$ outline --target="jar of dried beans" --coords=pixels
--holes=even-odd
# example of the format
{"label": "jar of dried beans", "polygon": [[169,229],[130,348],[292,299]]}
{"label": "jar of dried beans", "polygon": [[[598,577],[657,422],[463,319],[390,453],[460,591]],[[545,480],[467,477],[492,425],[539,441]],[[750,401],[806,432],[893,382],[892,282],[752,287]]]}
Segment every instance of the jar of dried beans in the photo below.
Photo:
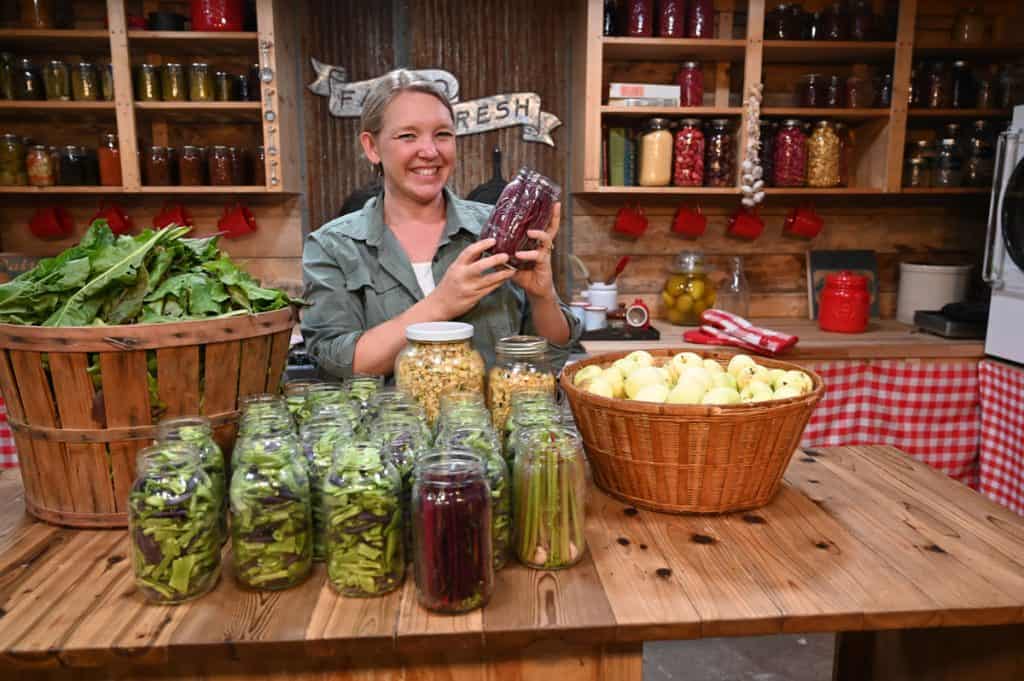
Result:
{"label": "jar of dried beans", "polygon": [[705,185],[712,187],[727,187],[735,184],[735,150],[734,137],[731,131],[728,119],[712,119],[711,128],[706,140],[705,153]]}
{"label": "jar of dried beans", "polygon": [[810,187],[834,187],[840,184],[840,140],[832,123],[826,120],[822,120],[817,123],[808,143],[808,163],[807,182]]}
{"label": "jar of dried beans", "polygon": [[704,163],[705,139],[698,119],[689,118],[682,120],[681,126],[676,132],[674,142],[674,157],[673,184],[677,186],[702,186],[704,178]]}
{"label": "jar of dried beans", "polygon": [[804,186],[806,179],[807,153],[807,139],[801,128],[801,121],[794,119],[786,119],[780,128],[775,138],[774,163],[774,185],[778,187],[799,187]]}

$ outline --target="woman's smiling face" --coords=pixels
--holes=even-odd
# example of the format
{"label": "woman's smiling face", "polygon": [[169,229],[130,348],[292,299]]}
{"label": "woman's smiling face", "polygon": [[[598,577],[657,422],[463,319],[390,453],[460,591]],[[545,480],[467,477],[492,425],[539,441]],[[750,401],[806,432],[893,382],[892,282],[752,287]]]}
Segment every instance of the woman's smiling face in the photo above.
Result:
{"label": "woman's smiling face", "polygon": [[370,162],[383,164],[385,190],[420,203],[429,203],[438,197],[451,174],[455,161],[455,133],[453,120],[447,108],[434,96],[416,91],[404,91],[397,95],[388,105],[384,112],[381,130],[375,135],[365,132],[360,135],[364,150]]}

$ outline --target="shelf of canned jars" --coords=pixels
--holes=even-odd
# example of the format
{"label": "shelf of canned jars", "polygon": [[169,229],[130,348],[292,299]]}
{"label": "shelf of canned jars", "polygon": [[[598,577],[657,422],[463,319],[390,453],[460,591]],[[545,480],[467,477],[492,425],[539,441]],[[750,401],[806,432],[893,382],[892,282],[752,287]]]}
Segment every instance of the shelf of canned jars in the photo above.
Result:
{"label": "shelf of canned jars", "polygon": [[[857,39],[780,39],[777,4],[755,0],[746,4],[746,26],[731,23],[735,3],[726,0],[694,2],[716,18],[701,38],[692,37],[691,12],[673,37],[661,37],[669,24],[659,8],[652,12],[648,36],[606,34],[605,3],[591,0],[581,26],[588,38],[574,81],[574,97],[584,102],[576,122],[583,128],[584,149],[576,165],[574,183],[587,195],[642,196],[739,193],[738,177],[695,178],[692,169],[679,176],[680,129],[697,128],[707,139],[709,119],[728,119],[733,174],[744,146],[746,111],[737,106],[741,97],[728,73],[742,60],[744,94],[755,82],[766,84],[761,113],[762,137],[771,147],[781,126],[803,127],[804,164],[819,127],[830,151],[837,147],[829,143],[838,137],[839,166],[846,171],[817,181],[787,179],[773,187],[771,162],[762,164],[770,179],[764,191],[769,195],[858,195],[889,194],[971,196],[988,192],[996,126],[1010,118],[1009,91],[1001,69],[995,86],[996,62],[1022,58],[1024,45],[1010,44],[1008,35],[979,43],[970,10],[961,8],[940,40],[935,38],[935,17],[927,16],[924,29],[915,23],[933,10],[915,0],[905,0],[885,22],[893,32],[887,36],[877,14],[858,28]],[[636,74],[652,84],[673,82],[680,85],[680,106],[624,106],[622,100],[610,102],[609,82],[629,82],[615,76]],[[671,156],[673,168],[667,176],[640,178],[643,134],[635,129],[642,120],[644,131],[672,139],[670,151],[658,150],[652,157]],[[937,58],[953,62],[953,88],[966,77],[968,97],[926,101],[930,63]],[[922,130],[928,130],[934,187],[906,175],[912,154],[920,152]],[[707,63],[703,63],[704,78],[696,97],[687,97],[687,61],[714,60],[713,78],[709,83]],[[798,87],[792,91],[797,72],[821,71],[805,96]],[[870,13],[870,3],[853,3],[862,16],[849,19],[858,22]],[[987,66],[987,74],[962,65],[965,58]],[[911,102],[893,93],[913,92],[912,84],[919,90]],[[664,62],[674,62],[679,69],[674,81]],[[927,35],[918,49],[915,45],[915,30]],[[962,173],[942,171],[942,166],[954,167],[964,165]],[[701,173],[711,164],[706,145]],[[957,145],[947,144],[950,135],[956,135]]]}

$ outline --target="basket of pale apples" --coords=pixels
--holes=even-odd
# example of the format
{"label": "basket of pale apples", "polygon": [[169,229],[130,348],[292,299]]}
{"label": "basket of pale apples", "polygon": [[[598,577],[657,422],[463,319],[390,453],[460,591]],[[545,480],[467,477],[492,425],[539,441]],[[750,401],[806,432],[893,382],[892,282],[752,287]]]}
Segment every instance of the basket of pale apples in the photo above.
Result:
{"label": "basket of pale apples", "polygon": [[597,485],[614,497],[646,509],[677,513],[721,513],[755,508],[768,503],[777,491],[787,466],[813,410],[825,391],[818,374],[787,362],[722,352],[697,353],[654,350],[603,354],[566,367],[560,378],[583,440]]}

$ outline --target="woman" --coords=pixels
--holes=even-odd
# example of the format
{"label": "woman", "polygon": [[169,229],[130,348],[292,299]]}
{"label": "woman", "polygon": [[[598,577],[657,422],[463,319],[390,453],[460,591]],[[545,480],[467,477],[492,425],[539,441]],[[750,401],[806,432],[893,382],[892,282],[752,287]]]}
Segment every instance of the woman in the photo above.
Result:
{"label": "woman", "polygon": [[329,222],[307,238],[303,255],[306,298],[312,305],[303,314],[302,328],[308,351],[324,373],[340,379],[356,374],[390,375],[397,355],[406,343],[405,328],[419,322],[458,320],[474,325],[474,345],[490,366],[498,338],[523,333],[547,337],[559,365],[567,359],[569,347],[582,330],[569,309],[559,301],[553,282],[550,255],[560,221],[557,203],[548,229],[527,232],[539,245],[537,250],[518,252],[517,258],[535,263],[533,269],[516,271],[504,266],[509,258],[504,254],[482,257],[495,240],[477,240],[493,206],[461,200],[445,187],[456,161],[454,115],[450,104],[436,85],[405,70],[396,70],[382,77],[367,96],[363,111],[360,139],[364,152],[382,177],[383,191],[358,211]]}

